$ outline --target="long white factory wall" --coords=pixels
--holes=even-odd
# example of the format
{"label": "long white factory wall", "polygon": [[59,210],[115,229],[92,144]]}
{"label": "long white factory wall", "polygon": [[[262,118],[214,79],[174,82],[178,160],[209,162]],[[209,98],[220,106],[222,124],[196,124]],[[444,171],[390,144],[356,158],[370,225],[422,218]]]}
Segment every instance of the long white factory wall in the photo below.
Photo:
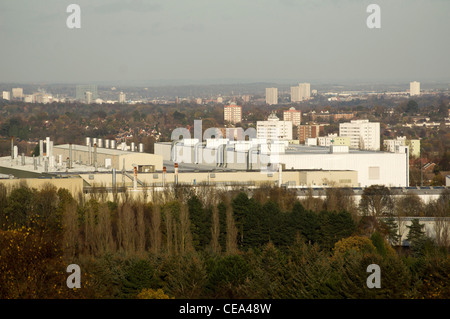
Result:
{"label": "long white factory wall", "polygon": [[[285,169],[312,169],[335,170],[354,170],[358,172],[358,180],[361,187],[364,187],[377,184],[381,184],[387,186],[399,186],[404,187],[409,186],[407,181],[408,171],[406,158],[406,154],[398,153],[374,153],[358,153],[336,154],[282,154],[278,155],[281,163],[285,163]],[[369,179],[369,167],[379,167],[379,179]]]}
{"label": "long white factory wall", "polygon": [[[353,170],[358,172],[358,180],[360,188],[378,184],[395,187],[405,187],[409,186],[409,173],[406,153],[370,152],[332,153],[327,154],[321,153],[288,153],[272,155],[270,161],[263,155],[257,154],[255,148],[250,154],[250,162],[253,162],[248,167],[256,170],[261,169],[261,159],[263,163],[270,162],[274,164],[284,164],[286,170],[292,169],[301,170]],[[196,148],[189,146],[176,145],[175,149],[176,155],[176,162],[181,163],[196,163],[195,158],[200,163],[215,166],[223,160],[222,150],[208,149],[202,149],[200,146]],[[236,169],[247,169],[247,152],[241,152],[227,151],[226,160],[228,163],[225,167]],[[170,159],[170,145],[159,145],[155,144],[155,153],[163,155],[164,159]],[[202,161],[200,159],[202,151],[205,157]],[[369,176],[369,170],[372,170],[372,176]]]}

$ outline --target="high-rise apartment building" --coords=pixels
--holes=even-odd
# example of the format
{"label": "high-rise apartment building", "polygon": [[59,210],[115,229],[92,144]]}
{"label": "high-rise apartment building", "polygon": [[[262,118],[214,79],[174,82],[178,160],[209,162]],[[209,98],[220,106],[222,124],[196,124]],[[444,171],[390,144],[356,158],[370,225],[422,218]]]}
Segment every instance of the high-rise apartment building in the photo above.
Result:
{"label": "high-rise apartment building", "polygon": [[237,105],[234,103],[229,104],[231,105],[225,105],[224,108],[224,120],[225,122],[234,123],[232,124],[240,123],[242,120],[242,106]]}
{"label": "high-rise apartment building", "polygon": [[80,101],[85,101],[86,96],[86,92],[91,92],[92,96],[92,100],[94,100],[98,98],[98,92],[97,85],[77,85],[76,88],[76,99]]}
{"label": "high-rise apartment building", "polygon": [[410,96],[416,96],[420,95],[420,82],[414,81],[415,82],[410,82]]}
{"label": "high-rise apartment building", "polygon": [[93,93],[89,91],[85,92],[85,101],[87,104],[91,104],[93,100]]}
{"label": "high-rise apartment building", "polygon": [[292,107],[288,110],[283,112],[283,120],[286,121],[291,121],[294,126],[299,126],[301,123],[301,111],[297,110],[293,107]]}
{"label": "high-rise apartment building", "polygon": [[120,92],[119,95],[119,103],[125,103],[126,99],[126,96],[124,92]]}
{"label": "high-rise apartment building", "polygon": [[3,91],[2,94],[2,99],[6,100],[10,100],[11,98],[10,92],[8,91]]}
{"label": "high-rise apartment building", "polygon": [[278,104],[278,89],[276,88],[266,88],[266,103],[270,105],[274,105]]}
{"label": "high-rise apartment building", "polygon": [[276,140],[292,140],[292,121],[280,121],[278,117],[273,113],[269,116],[267,121],[257,121],[257,139]]}
{"label": "high-rise apartment building", "polygon": [[403,137],[398,137],[395,139],[388,139],[383,141],[384,150],[390,152],[394,153],[397,152],[398,148],[402,146],[409,146],[409,152],[410,156],[416,158],[420,157],[420,141],[419,139],[407,140],[405,136],[401,136]]}
{"label": "high-rise apartment building", "polygon": [[368,150],[380,150],[380,122],[369,122],[369,120],[354,120],[349,123],[340,123],[339,128],[339,136],[346,136],[350,137],[350,147],[355,149]]}
{"label": "high-rise apartment building", "polygon": [[293,87],[291,87],[291,102],[299,102],[305,100],[310,99],[311,93],[310,87],[310,83],[301,83],[297,86]]}
{"label": "high-rise apartment building", "polygon": [[298,128],[298,135],[299,143],[304,144],[307,138],[316,138],[323,134],[324,130],[324,125],[300,125]]}
{"label": "high-rise apartment building", "polygon": [[23,88],[13,88],[12,91],[12,98],[15,99],[23,99]]}

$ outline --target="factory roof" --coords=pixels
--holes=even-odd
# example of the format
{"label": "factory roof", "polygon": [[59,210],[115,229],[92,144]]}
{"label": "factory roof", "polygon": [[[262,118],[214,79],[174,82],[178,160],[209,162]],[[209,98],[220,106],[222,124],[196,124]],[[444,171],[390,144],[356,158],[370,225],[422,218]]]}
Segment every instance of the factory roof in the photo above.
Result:
{"label": "factory roof", "polygon": [[[134,154],[139,152],[123,151],[125,150],[115,149],[103,148],[97,147],[97,153],[101,154],[114,155],[121,155]],[[88,152],[90,147],[83,145],[72,144],[72,151],[79,151]],[[68,150],[69,148],[69,144],[62,144],[60,145],[56,145],[55,144],[54,149],[63,149]],[[91,151],[93,152],[95,148],[91,147]]]}
{"label": "factory roof", "polygon": [[[334,154],[330,152],[330,146],[303,145],[305,144],[289,144],[285,149],[285,153],[278,153],[281,155],[285,154],[288,155],[305,155],[326,154]],[[348,153],[351,154],[394,154],[396,153],[388,152],[371,150],[367,150],[355,149],[349,148]],[[234,150],[234,144],[227,144],[227,150]],[[173,143],[169,142],[159,142],[156,144],[164,144],[169,145]],[[337,152],[336,154],[346,154],[346,152],[342,153]],[[246,151],[235,151],[238,152],[248,152]]]}

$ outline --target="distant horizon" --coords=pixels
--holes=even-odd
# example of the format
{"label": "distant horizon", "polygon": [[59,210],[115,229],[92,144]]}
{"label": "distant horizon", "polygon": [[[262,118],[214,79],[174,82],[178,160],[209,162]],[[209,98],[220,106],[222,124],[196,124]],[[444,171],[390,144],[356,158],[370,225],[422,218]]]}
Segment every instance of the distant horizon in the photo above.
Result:
{"label": "distant horizon", "polygon": [[448,55],[450,44],[448,40],[450,0],[379,0],[381,28],[370,29],[367,24],[368,15],[367,9],[373,0],[245,0],[193,0],[189,1],[137,0],[79,0],[75,2],[80,8],[80,28],[69,28],[67,22],[72,13],[66,11],[73,1],[65,0],[22,1],[2,0],[0,4],[0,41],[3,50],[0,59],[0,83],[95,83],[101,85],[159,86],[164,85],[213,85],[261,82],[287,84],[306,82],[317,84],[340,83],[345,84],[370,83],[450,82],[450,62]]}
{"label": "distant horizon", "polygon": [[410,82],[416,81],[426,85],[434,84],[443,85],[450,85],[450,79],[423,80],[419,79],[403,80],[371,80],[367,79],[343,80],[329,80],[315,81],[304,79],[300,80],[280,79],[265,80],[249,79],[225,79],[191,79],[168,79],[160,80],[138,81],[76,81],[0,81],[0,85],[10,85],[14,84],[23,85],[75,85],[88,84],[104,86],[138,87],[145,87],[149,86],[153,87],[172,86],[209,86],[232,85],[265,85],[295,85],[299,83],[309,83],[312,85],[334,85],[338,86],[343,85],[371,85],[388,86],[409,85]]}

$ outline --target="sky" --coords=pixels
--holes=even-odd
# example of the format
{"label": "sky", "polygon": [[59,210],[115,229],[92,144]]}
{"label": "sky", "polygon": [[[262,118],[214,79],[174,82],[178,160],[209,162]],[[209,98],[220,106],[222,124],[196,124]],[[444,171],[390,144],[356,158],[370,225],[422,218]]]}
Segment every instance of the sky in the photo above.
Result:
{"label": "sky", "polygon": [[[161,0],[0,0],[0,83],[88,83],[149,84],[203,83],[208,84],[252,82],[309,83],[351,82],[450,81],[450,0]],[[366,22],[369,15],[366,10],[370,3],[378,4],[381,9],[381,29],[368,29]],[[70,4],[78,4],[81,9],[81,29],[69,29],[65,22],[70,15],[66,10]]]}

